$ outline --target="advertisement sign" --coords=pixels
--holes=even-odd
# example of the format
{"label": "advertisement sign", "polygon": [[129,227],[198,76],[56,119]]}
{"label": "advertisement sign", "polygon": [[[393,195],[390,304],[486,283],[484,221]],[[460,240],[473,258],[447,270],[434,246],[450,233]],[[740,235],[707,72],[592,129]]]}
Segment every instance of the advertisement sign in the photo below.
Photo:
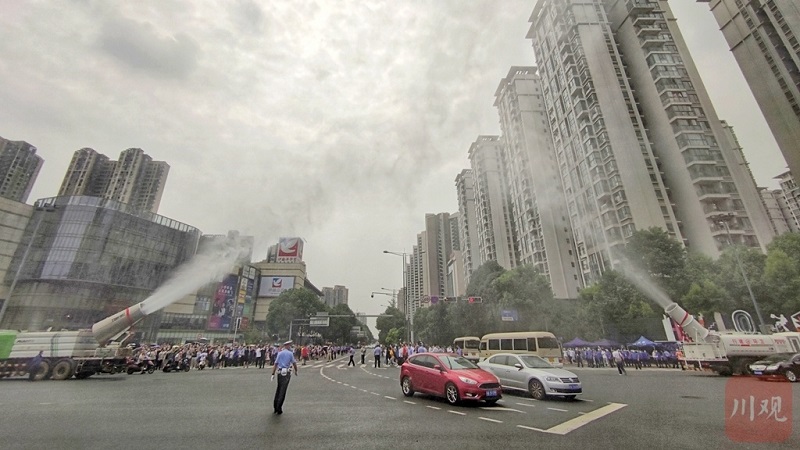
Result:
{"label": "advertisement sign", "polygon": [[294,277],[288,276],[289,277],[279,276],[269,276],[265,277],[262,277],[258,293],[259,297],[278,297],[283,291],[294,288]]}
{"label": "advertisement sign", "polygon": [[232,274],[226,276],[219,285],[215,294],[211,316],[209,317],[207,329],[212,330],[227,330],[231,329],[231,324],[234,313],[234,309],[236,298],[236,292],[239,276]]}
{"label": "advertisement sign", "polygon": [[294,237],[296,238],[280,238],[277,253],[276,262],[283,263],[293,263],[302,261],[303,242],[301,238]]}

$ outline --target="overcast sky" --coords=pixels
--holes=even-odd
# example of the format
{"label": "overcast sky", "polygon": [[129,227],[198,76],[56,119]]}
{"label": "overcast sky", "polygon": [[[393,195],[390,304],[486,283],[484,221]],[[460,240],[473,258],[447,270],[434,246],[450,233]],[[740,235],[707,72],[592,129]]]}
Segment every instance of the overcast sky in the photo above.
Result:
{"label": "overcast sky", "polygon": [[[454,178],[468,165],[467,150],[479,134],[500,134],[493,102],[495,89],[512,65],[534,65],[530,41],[525,39],[534,0],[430,1],[153,1],[137,2],[77,0],[68,2],[0,0],[0,137],[32,143],[45,161],[29,201],[56,194],[74,151],[88,146],[114,159],[126,148],[139,147],[156,160],[167,161],[171,167],[159,213],[216,235],[234,229],[256,237],[255,261],[265,259],[266,248],[282,236],[303,236],[309,279],[319,287],[341,284],[349,287],[351,309],[376,314],[390,297],[370,298],[370,291],[402,287],[401,258],[382,254],[382,250],[409,252],[424,224],[424,213],[457,212]],[[694,0],[672,0],[673,8],[721,118],[734,126],[759,185],[771,186],[786,165],[706,4],[696,4]]]}

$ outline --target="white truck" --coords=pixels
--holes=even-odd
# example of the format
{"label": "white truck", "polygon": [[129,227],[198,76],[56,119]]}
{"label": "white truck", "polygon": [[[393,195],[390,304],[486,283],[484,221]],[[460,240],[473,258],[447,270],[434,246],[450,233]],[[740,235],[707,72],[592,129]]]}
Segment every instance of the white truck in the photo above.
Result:
{"label": "white truck", "polygon": [[748,372],[748,365],[766,356],[778,353],[795,353],[800,352],[800,332],[782,332],[769,335],[761,334],[731,333],[722,333],[708,330],[697,322],[688,312],[675,303],[672,303],[665,308],[665,312],[677,323],[681,326],[686,334],[692,341],[683,343],[683,355],[680,359],[685,366],[712,370],[721,375],[743,374]]}
{"label": "white truck", "polygon": [[32,373],[34,381],[49,378],[56,380],[64,380],[73,376],[79,379],[84,379],[97,373],[115,373],[124,372],[127,367],[127,359],[132,353],[125,346],[130,327],[146,315],[142,310],[143,301],[120,312],[95,323],[90,330],[21,332],[10,330],[0,330],[0,378],[29,375],[32,361],[42,350],[43,358]]}

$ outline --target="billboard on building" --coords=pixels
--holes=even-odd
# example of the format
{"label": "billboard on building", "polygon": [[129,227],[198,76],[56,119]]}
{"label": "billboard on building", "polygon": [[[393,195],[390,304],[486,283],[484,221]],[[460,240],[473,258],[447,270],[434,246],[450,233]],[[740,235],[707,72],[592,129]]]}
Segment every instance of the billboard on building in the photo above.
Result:
{"label": "billboard on building", "polygon": [[303,240],[297,236],[293,238],[280,238],[277,251],[276,262],[281,263],[293,263],[302,261],[303,244]]}
{"label": "billboard on building", "polygon": [[231,329],[231,324],[235,311],[237,287],[239,280],[238,275],[232,274],[228,274],[219,285],[215,294],[211,316],[209,317],[207,329],[212,330],[227,330]]}
{"label": "billboard on building", "polygon": [[259,297],[278,297],[283,291],[294,288],[294,284],[295,278],[291,276],[262,276],[258,294]]}

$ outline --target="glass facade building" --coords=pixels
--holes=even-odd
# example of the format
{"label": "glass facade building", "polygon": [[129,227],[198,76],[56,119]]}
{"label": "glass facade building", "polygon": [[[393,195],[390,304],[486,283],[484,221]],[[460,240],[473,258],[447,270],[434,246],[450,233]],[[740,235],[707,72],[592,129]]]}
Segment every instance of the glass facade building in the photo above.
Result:
{"label": "glass facade building", "polygon": [[[5,284],[16,284],[0,327],[31,330],[88,328],[95,322],[143,300],[165,281],[175,268],[192,257],[197,249],[200,233],[196,228],[156,214],[134,210],[128,205],[104,198],[84,196],[63,196],[37,200],[33,214],[7,273]],[[148,328],[152,330],[157,317],[150,317],[138,328],[146,334]]]}

